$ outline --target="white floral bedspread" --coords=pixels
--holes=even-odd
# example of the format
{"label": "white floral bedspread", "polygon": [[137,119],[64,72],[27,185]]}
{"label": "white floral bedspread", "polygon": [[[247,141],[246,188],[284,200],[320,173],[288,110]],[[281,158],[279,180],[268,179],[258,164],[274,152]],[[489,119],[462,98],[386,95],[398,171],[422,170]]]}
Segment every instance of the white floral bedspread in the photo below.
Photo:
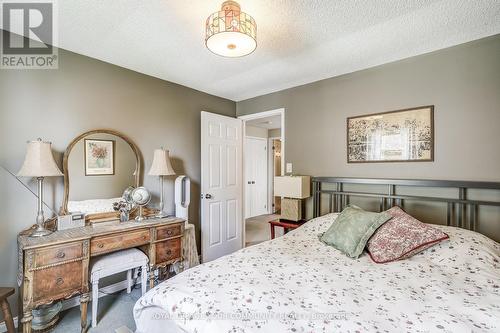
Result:
{"label": "white floral bedspread", "polygon": [[481,234],[453,227],[437,226],[450,235],[449,239],[407,260],[384,264],[374,264],[366,253],[355,261],[319,241],[317,235],[329,227],[336,215],[330,214],[313,220],[280,238],[253,246],[186,271],[157,286],[140,299],[133,308],[138,332],[143,333],[172,331],[197,333],[252,332],[392,332],[478,332],[483,331],[500,332],[500,245]]}

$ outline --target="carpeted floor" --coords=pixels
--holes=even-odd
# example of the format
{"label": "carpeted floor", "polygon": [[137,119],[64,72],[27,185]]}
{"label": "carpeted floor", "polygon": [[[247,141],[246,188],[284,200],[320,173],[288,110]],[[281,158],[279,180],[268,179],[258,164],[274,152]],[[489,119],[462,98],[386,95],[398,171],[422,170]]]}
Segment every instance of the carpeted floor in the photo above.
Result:
{"label": "carpeted floor", "polygon": [[[127,333],[135,331],[135,324],[132,311],[134,305],[141,295],[140,287],[135,289],[127,295],[126,290],[99,298],[98,317],[98,325],[96,328],[89,328],[88,333]],[[53,331],[55,333],[76,333],[80,332],[80,307],[74,307],[65,311],[60,314],[61,318],[59,323]],[[90,327],[91,323],[91,305],[89,302],[88,313],[88,326]]]}
{"label": "carpeted floor", "polygon": [[[268,215],[263,215],[246,219],[245,224],[246,231],[245,238],[246,246],[254,245],[260,243],[264,241],[270,240],[270,227],[268,222],[275,219],[279,218],[279,215],[273,214]],[[276,228],[276,237],[283,235],[283,228]]]}

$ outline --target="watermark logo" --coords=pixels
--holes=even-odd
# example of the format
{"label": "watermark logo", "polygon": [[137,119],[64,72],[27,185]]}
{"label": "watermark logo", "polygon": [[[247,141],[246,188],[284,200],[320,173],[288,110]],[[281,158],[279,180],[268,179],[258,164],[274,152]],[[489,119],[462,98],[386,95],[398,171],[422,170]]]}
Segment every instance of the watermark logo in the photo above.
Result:
{"label": "watermark logo", "polygon": [[58,59],[57,48],[53,47],[56,37],[56,5],[54,1],[35,1],[30,2],[14,1],[1,1],[2,37],[0,55],[0,68],[5,69],[58,69]]}

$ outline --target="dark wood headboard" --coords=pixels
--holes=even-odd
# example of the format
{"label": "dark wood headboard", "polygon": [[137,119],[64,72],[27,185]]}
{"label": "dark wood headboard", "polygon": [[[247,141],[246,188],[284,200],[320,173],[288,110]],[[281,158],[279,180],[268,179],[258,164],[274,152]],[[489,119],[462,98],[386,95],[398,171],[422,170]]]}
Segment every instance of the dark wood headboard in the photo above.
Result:
{"label": "dark wood headboard", "polygon": [[[339,177],[312,177],[313,205],[313,217],[319,217],[322,211],[321,203],[325,201],[323,196],[327,195],[328,207],[328,212],[339,212],[348,205],[351,197],[358,197],[373,198],[379,200],[379,210],[383,211],[393,206],[397,205],[403,208],[405,201],[432,202],[447,204],[446,224],[475,231],[478,225],[478,206],[500,206],[500,201],[494,201],[472,200],[468,199],[468,190],[475,189],[500,190],[500,182],[461,181],[445,180],[422,180],[400,179],[361,178]],[[401,187],[449,188],[457,190],[454,197],[410,195],[397,193],[397,189]],[[361,192],[344,190],[345,184],[374,185],[387,187],[384,193]],[[500,217],[497,222],[500,230]]]}

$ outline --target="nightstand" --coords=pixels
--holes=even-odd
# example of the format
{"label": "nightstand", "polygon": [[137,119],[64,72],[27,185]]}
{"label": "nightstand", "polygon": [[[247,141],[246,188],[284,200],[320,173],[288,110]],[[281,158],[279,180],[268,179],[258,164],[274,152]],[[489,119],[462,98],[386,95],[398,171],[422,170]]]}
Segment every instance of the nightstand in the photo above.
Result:
{"label": "nightstand", "polygon": [[275,239],[275,228],[276,226],[284,228],[284,232],[285,234],[290,230],[296,229],[297,228],[306,222],[306,220],[293,221],[282,219],[279,219],[270,221],[269,222],[271,230],[271,239]]}

